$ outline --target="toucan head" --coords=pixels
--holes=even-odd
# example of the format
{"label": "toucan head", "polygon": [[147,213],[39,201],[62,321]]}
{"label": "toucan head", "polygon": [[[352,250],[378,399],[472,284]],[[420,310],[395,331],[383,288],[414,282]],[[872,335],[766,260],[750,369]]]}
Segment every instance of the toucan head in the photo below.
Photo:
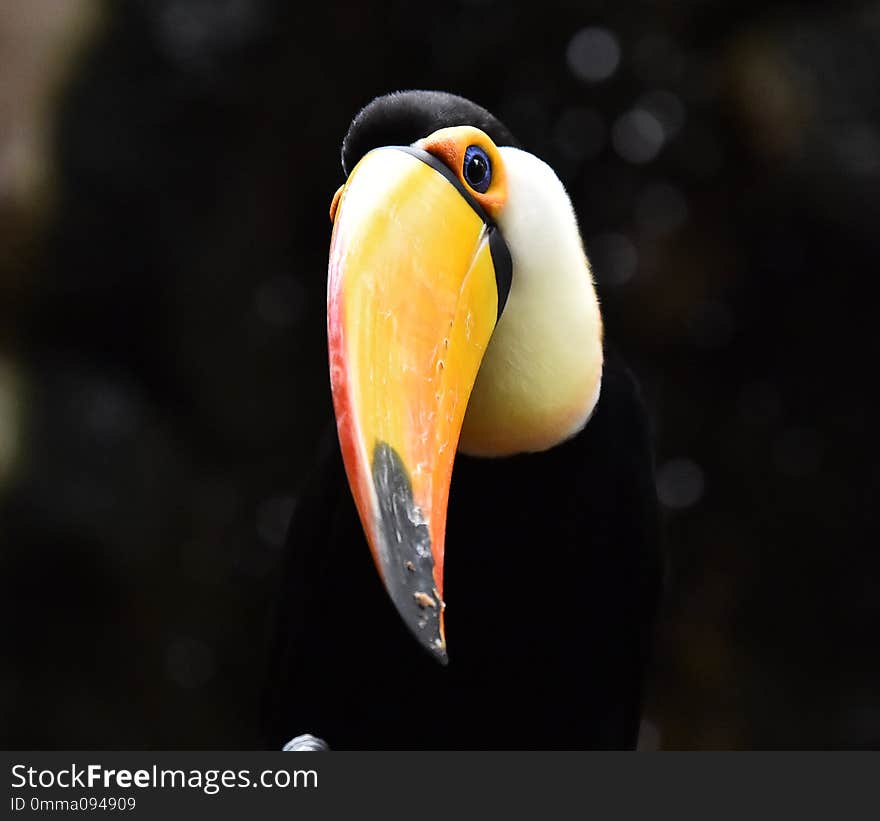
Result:
{"label": "toucan head", "polygon": [[330,205],[333,228],[329,259],[328,322],[330,373],[337,427],[348,480],[377,568],[401,617],[423,645],[445,663],[443,567],[447,504],[456,451],[489,458],[548,449],[581,431],[598,401],[602,369],[602,324],[593,282],[570,201],[556,174],[538,158],[518,148],[508,130],[486,110],[463,98],[441,92],[409,91],[377,98],[356,116],[343,143],[343,168],[348,176]]}

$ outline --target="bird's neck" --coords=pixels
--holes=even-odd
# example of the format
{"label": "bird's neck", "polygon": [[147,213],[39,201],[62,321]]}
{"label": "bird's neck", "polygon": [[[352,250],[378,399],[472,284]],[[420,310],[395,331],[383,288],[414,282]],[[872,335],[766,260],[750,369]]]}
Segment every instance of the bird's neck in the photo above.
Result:
{"label": "bird's neck", "polygon": [[574,435],[584,427],[599,398],[602,370],[602,321],[591,274],[569,198],[554,172],[531,154],[505,147],[502,152],[509,179],[509,198],[498,223],[511,251],[514,272],[508,300],[485,354],[469,403],[459,445],[460,451],[479,456],[501,456],[546,450]]}

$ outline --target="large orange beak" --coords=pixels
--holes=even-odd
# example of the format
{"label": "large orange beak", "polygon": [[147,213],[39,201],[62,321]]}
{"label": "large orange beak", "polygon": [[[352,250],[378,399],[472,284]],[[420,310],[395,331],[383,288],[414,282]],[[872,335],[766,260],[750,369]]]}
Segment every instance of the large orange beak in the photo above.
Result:
{"label": "large orange beak", "polygon": [[447,504],[454,458],[468,399],[510,281],[510,258],[499,232],[440,161],[419,149],[381,148],[368,153],[354,169],[333,204],[334,227],[329,258],[328,317],[330,373],[338,432],[348,479],[377,568],[399,613],[420,642],[445,663],[443,567]]}

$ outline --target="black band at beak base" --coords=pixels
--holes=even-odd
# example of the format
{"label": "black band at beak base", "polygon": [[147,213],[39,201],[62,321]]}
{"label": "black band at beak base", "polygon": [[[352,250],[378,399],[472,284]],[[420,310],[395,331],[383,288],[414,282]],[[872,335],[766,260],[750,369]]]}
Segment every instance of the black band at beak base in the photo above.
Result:
{"label": "black band at beak base", "polygon": [[490,249],[496,281],[498,309],[497,314],[499,319],[509,295],[512,277],[512,259],[506,242],[499,228],[452,170],[443,161],[426,151],[410,146],[394,146],[399,150],[412,155],[442,175],[459,193],[487,227]]}

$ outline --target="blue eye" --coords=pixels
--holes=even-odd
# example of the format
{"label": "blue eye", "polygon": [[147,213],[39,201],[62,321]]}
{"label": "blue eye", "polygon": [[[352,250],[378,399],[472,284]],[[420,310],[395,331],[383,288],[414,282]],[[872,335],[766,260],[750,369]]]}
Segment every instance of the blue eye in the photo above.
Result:
{"label": "blue eye", "polygon": [[463,165],[463,175],[468,184],[479,193],[485,193],[491,182],[491,162],[486,152],[478,146],[472,145],[466,149]]}

